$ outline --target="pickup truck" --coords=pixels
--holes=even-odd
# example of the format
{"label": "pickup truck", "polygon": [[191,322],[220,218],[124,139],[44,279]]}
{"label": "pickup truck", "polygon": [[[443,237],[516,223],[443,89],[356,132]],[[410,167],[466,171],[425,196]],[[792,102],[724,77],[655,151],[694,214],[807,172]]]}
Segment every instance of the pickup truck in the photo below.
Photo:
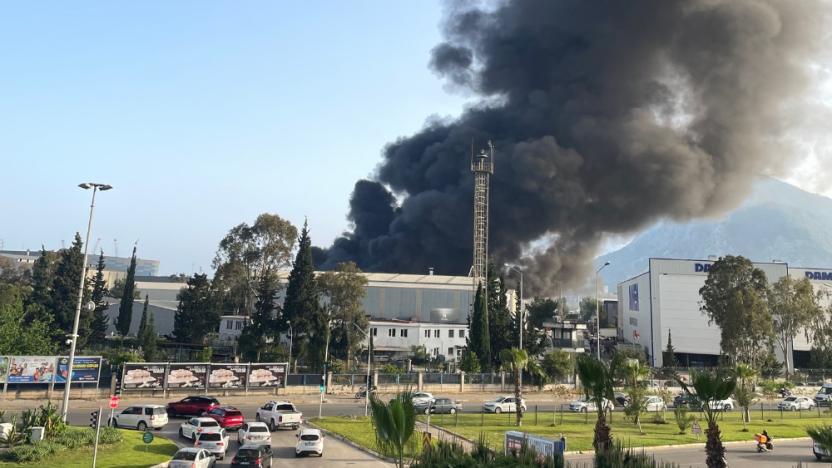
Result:
{"label": "pickup truck", "polygon": [[302,415],[291,402],[285,401],[270,401],[257,410],[256,417],[256,421],[268,424],[272,433],[282,427],[289,427],[293,429],[298,429],[302,422]]}

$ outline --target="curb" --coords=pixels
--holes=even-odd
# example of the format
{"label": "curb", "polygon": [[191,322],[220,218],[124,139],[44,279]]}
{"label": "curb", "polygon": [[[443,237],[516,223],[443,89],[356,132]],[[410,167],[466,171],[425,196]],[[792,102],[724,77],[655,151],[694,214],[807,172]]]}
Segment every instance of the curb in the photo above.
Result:
{"label": "curb", "polygon": [[[678,448],[691,448],[700,447],[704,449],[705,445],[705,442],[698,443],[649,446],[634,446],[629,448],[634,449],[639,449],[643,451],[653,451]],[[723,446],[734,446],[739,445],[754,444],[754,441],[742,440],[744,441],[733,441],[723,442]],[[564,452],[564,456],[569,455],[583,455],[594,454],[594,450],[587,450],[583,451],[570,451]],[[812,439],[809,437],[799,437],[795,438],[778,438],[774,441],[808,441]]]}
{"label": "curb", "polygon": [[306,421],[305,425],[318,429],[329,437],[334,438],[356,449],[386,462],[395,464],[399,462],[391,457],[384,456],[368,448],[356,443],[341,435],[328,430],[317,425],[310,421]]}

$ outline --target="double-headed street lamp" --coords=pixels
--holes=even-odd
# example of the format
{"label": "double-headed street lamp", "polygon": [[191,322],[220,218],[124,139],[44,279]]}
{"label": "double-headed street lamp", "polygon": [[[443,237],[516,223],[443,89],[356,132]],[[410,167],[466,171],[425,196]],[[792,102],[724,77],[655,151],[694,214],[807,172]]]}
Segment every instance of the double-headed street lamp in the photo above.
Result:
{"label": "double-headed street lamp", "polygon": [[111,185],[98,183],[83,183],[78,186],[84,190],[93,189],[88,221],[88,225],[84,244],[83,259],[83,265],[79,288],[72,332],[70,336],[70,352],[64,390],[62,409],[62,420],[66,422],[67,418],[72,377],[78,334],[78,330],[87,270],[87,259],[88,247],[93,217],[93,213],[95,204],[95,199],[97,191],[106,191],[113,188]]}
{"label": "double-headed street lamp", "polygon": [[600,341],[601,341],[600,328],[600,314],[599,291],[599,275],[601,271],[605,268],[610,265],[610,262],[605,262],[601,267],[596,270],[595,278],[596,300],[596,322],[597,344],[597,357],[599,361],[601,360]]}

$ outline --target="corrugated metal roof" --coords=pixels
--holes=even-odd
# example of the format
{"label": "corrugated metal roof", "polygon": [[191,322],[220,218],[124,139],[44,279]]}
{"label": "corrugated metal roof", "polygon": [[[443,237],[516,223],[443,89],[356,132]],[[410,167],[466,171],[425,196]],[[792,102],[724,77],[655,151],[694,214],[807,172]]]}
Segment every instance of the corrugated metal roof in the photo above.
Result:
{"label": "corrugated metal roof", "polygon": [[[391,273],[367,272],[361,273],[371,282],[407,284],[434,285],[447,285],[465,287],[473,287],[473,281],[472,277],[462,276],[426,275]],[[278,274],[282,281],[288,280],[289,274],[288,270]],[[324,272],[316,270],[315,274],[319,275]]]}

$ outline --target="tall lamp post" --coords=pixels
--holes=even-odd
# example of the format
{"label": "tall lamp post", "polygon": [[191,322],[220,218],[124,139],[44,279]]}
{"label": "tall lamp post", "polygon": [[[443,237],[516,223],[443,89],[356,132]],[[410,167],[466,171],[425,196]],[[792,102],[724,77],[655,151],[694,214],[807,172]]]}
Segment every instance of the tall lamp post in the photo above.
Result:
{"label": "tall lamp post", "polygon": [[595,278],[596,306],[596,316],[597,350],[597,358],[600,362],[601,358],[600,343],[601,338],[600,331],[600,314],[599,291],[599,280],[600,272],[605,268],[610,265],[610,262],[605,262],[601,267],[596,270]]}
{"label": "tall lamp post", "polygon": [[87,259],[88,247],[93,217],[95,203],[95,199],[97,191],[106,191],[112,189],[112,185],[97,183],[80,183],[79,187],[86,190],[91,189],[93,190],[84,245],[83,258],[83,265],[78,294],[74,319],[72,333],[70,336],[70,351],[64,389],[62,408],[62,420],[66,423],[69,407],[69,400],[76,348],[80,315],[83,300],[84,286],[87,270]]}

